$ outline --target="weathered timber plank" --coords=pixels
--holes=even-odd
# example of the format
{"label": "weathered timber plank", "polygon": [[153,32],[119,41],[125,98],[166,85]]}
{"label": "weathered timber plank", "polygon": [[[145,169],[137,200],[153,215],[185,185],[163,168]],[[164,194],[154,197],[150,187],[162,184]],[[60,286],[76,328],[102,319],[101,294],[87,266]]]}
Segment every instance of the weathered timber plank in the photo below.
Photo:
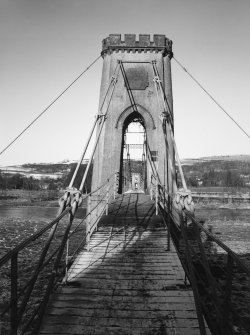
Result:
{"label": "weathered timber plank", "polygon": [[163,310],[156,311],[155,313],[153,309],[146,308],[147,304],[147,301],[139,303],[137,303],[126,301],[106,301],[99,302],[85,301],[54,301],[48,309],[48,313],[57,315],[61,313],[66,309],[68,314],[73,313],[75,316],[75,309],[79,310],[83,309],[86,316],[94,311],[100,311],[104,314],[109,311],[109,312],[114,309],[119,312],[119,308],[129,315],[132,313],[130,317],[140,314],[142,319],[144,317],[146,318],[151,315],[151,317],[159,315],[168,311],[194,311],[195,309],[194,303],[190,302],[165,302],[162,304],[158,304],[154,303],[155,309],[159,309],[160,306]]}
{"label": "weathered timber plank", "polygon": [[45,331],[41,331],[41,334],[70,334],[80,335],[84,334],[88,335],[95,334],[117,334],[128,335],[134,334],[147,335],[160,334],[164,334],[193,335],[200,334],[198,326],[193,326],[188,324],[187,327],[182,327],[178,325],[173,324],[172,320],[160,320],[158,321],[154,320],[144,323],[139,320],[135,319],[124,319],[120,320],[116,318],[110,318],[102,321],[102,326],[96,327],[94,332],[92,327],[86,324],[82,325],[83,324],[67,325],[67,333],[65,331],[65,325],[48,325],[47,330]]}
{"label": "weathered timber plank", "polygon": [[124,268],[126,269],[122,268],[115,269],[114,267],[106,269],[105,268],[97,269],[93,269],[93,270],[78,266],[74,268],[75,271],[79,271],[85,269],[86,273],[86,277],[91,277],[100,278],[97,276],[104,276],[108,274],[110,276],[114,276],[118,273],[119,275],[124,277],[126,279],[130,279],[128,278],[132,277],[136,279],[142,276],[146,277],[151,276],[158,276],[156,277],[165,276],[163,277],[170,276],[176,276],[179,274],[178,269],[175,272],[173,269],[169,268],[163,269],[164,270],[157,268],[147,268],[149,269],[142,268],[138,268],[134,270],[132,269]]}
{"label": "weathered timber plank", "polygon": [[[56,302],[63,301],[72,301],[77,303],[79,301],[83,302],[87,302],[88,304],[92,303],[92,307],[95,302],[101,302],[103,303],[110,302],[112,297],[112,301],[119,305],[120,303],[129,302],[136,305],[136,308],[138,308],[138,303],[144,302],[143,304],[147,303],[149,310],[156,308],[158,303],[163,309],[166,302],[171,303],[181,303],[190,302],[190,295],[186,296],[170,296],[164,297],[160,296],[156,297],[149,297],[145,298],[144,296],[134,296],[114,295],[113,294],[111,298],[110,295],[91,295],[91,298],[88,296],[79,295],[75,294],[61,294],[56,297]],[[52,302],[50,306],[54,306],[54,302]]]}
{"label": "weathered timber plank", "polygon": [[76,330],[72,334],[71,330],[65,330],[57,331],[53,327],[51,331],[44,331],[40,334],[53,335],[73,335],[71,334],[78,335],[117,335],[115,334],[124,335],[154,335],[158,334],[179,335],[200,335],[200,331],[199,328],[178,328],[178,330],[172,328],[168,328],[167,333],[161,325],[160,329],[158,326],[153,327],[147,327],[147,329],[143,328],[133,328],[133,330],[130,328],[126,328],[114,327],[116,328],[106,326],[97,328],[97,326],[93,331],[93,327],[85,326],[84,330],[80,329]]}
{"label": "weathered timber plank", "polygon": [[[140,293],[136,289],[124,290],[119,289],[105,290],[101,290],[94,288],[89,288],[83,287],[79,289],[66,286],[56,294],[52,295],[58,298],[63,298],[67,299],[67,296],[74,296],[74,300],[77,296],[80,300],[82,295],[83,297],[87,296],[87,298],[97,296],[103,297],[112,295],[113,300],[117,295],[117,297],[122,296],[124,300],[124,298],[132,299],[138,297],[135,295]],[[176,290],[153,290],[147,293],[150,298],[154,298],[158,299],[160,298],[181,297],[187,297],[192,299],[193,295],[192,291],[189,289],[181,289],[175,286]],[[87,295],[89,292],[89,296]]]}
{"label": "weathered timber plank", "polygon": [[[65,314],[63,318],[59,315],[53,314],[49,314],[49,311],[47,314],[44,318],[44,323],[49,324],[66,324],[64,325],[71,324],[80,324],[81,322],[81,318],[85,316],[88,321],[90,316],[86,315],[84,310],[79,310],[81,311],[76,311],[73,315],[71,314],[67,315]],[[193,310],[189,311],[177,311],[179,310],[175,311],[174,316],[179,319],[182,319],[183,324],[184,323],[186,319],[193,320],[197,320],[194,318],[194,314]],[[166,310],[164,315],[168,315],[168,317],[172,317],[171,311],[167,310]],[[164,313],[164,311],[161,312]]]}
{"label": "weathered timber plank", "polygon": [[85,276],[80,274],[81,275],[78,275],[77,279],[81,281],[83,286],[84,285],[90,288],[96,288],[103,289],[108,288],[113,289],[111,288],[128,289],[134,289],[141,290],[139,289],[155,290],[153,289],[160,290],[167,290],[169,286],[171,288],[174,286],[179,285],[183,285],[183,281],[182,280],[174,279],[166,279],[156,280],[152,279],[134,280],[122,280],[118,279],[106,280],[107,281],[100,279],[99,280],[95,279],[89,280],[83,277]]}
{"label": "weathered timber plank", "polygon": [[[134,201],[134,196],[125,197],[121,205],[117,206],[117,210],[113,209],[113,215],[106,216],[100,222],[98,231],[94,233],[90,245],[91,251],[82,250],[70,270],[68,285],[60,287],[56,293],[52,296],[44,318],[40,334],[52,334],[121,335],[194,335],[199,334],[199,329],[192,291],[188,285],[184,285],[185,274],[172,243],[171,244],[171,251],[167,251],[167,230],[162,225],[160,217],[146,215],[149,211],[152,204],[147,198],[146,204],[140,205],[140,209],[138,213],[138,201]],[[146,199],[140,198],[142,203]],[[127,217],[123,213],[128,213]]]}

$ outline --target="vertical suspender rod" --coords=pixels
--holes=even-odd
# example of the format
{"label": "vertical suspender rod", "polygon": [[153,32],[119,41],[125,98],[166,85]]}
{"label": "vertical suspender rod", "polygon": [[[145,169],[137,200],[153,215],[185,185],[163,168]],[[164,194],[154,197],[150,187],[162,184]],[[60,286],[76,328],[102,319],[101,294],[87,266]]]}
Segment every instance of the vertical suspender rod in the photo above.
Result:
{"label": "vertical suspender rod", "polygon": [[[163,130],[169,158],[170,160],[170,167],[173,174],[174,169],[172,161],[169,155],[168,144],[167,139],[167,135],[166,131],[168,131],[172,140],[174,148],[178,166],[182,182],[183,187],[186,191],[187,190],[187,186],[185,180],[178,152],[172,128],[173,127],[172,120],[173,120],[171,111],[164,92],[157,68],[155,62],[152,62],[153,67],[155,75],[154,81],[155,83],[156,92],[158,100],[159,107],[160,109],[160,102],[158,94],[158,90],[159,91],[161,92],[161,96],[164,106],[164,111],[161,116],[160,118],[163,126]],[[168,119],[170,119],[171,125],[168,120]]]}
{"label": "vertical suspender rod", "polygon": [[[101,118],[100,127],[97,136],[95,144],[90,158],[83,177],[82,180],[79,190],[82,191],[83,188],[86,181],[87,175],[93,158],[96,150],[97,146],[106,118],[108,114],[110,103],[112,99],[113,93],[116,85],[119,72],[120,68],[120,65],[119,67],[116,76],[112,76],[111,81],[112,81],[112,85],[109,86],[109,88],[112,87],[110,97],[107,104],[106,112],[103,114],[99,114],[99,118]],[[118,67],[116,67],[115,72],[117,68]]]}

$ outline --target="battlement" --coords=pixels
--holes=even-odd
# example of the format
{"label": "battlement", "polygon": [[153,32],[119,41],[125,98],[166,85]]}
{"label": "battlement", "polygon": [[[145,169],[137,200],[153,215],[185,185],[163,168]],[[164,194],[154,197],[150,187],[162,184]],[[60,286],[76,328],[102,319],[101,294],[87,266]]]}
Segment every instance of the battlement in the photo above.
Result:
{"label": "battlement", "polygon": [[117,51],[128,52],[162,52],[163,56],[170,55],[172,58],[172,41],[164,35],[157,34],[153,35],[153,41],[150,40],[150,35],[146,34],[139,34],[139,42],[136,38],[136,34],[125,34],[123,41],[120,34],[111,34],[102,41],[102,55],[109,54],[113,52],[119,52]]}

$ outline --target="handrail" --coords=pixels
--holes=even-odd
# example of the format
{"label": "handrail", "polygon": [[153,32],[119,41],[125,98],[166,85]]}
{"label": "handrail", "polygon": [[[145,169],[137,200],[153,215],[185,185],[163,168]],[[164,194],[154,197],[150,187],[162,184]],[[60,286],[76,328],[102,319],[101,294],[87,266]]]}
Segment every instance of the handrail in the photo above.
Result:
{"label": "handrail", "polygon": [[[236,253],[234,253],[231,249],[199,223],[192,214],[185,209],[179,210],[173,206],[174,200],[174,196],[168,192],[166,188],[158,182],[156,187],[153,183],[152,188],[158,187],[158,206],[165,222],[167,222],[169,231],[187,275],[193,288],[197,312],[200,312],[200,304],[211,331],[216,335],[225,334],[233,334],[232,330],[235,324],[241,329],[247,329],[247,325],[231,302],[234,291],[232,284],[233,279],[237,273],[233,271],[236,264],[239,270],[243,272],[246,276],[250,277],[250,270],[239,257]],[[211,269],[213,259],[209,256],[214,254],[210,249],[206,249],[204,243],[201,239],[201,232],[205,233],[206,240],[213,242],[225,252],[225,261],[221,260],[218,266],[220,267],[224,274],[225,288],[222,282],[217,280],[216,276]],[[188,229],[194,229],[194,233],[188,234]],[[204,326],[200,334],[205,334]],[[192,225],[187,225],[189,219]],[[203,317],[198,317],[199,322]],[[183,242],[185,247],[185,252],[183,249]]]}
{"label": "handrail", "polygon": [[202,231],[204,231],[211,241],[216,242],[223,250],[227,252],[242,269],[243,270],[250,276],[250,269],[248,268],[247,267],[237,255],[234,251],[233,251],[219,239],[215,236],[212,234],[205,228],[193,217],[188,214],[190,213],[186,213],[187,217],[191,219]]}
{"label": "handrail", "polygon": [[48,230],[56,223],[59,221],[70,212],[71,208],[72,207],[70,207],[65,210],[64,210],[62,214],[61,214],[52,221],[49,224],[33,235],[26,239],[18,245],[11,250],[4,256],[0,259],[0,268],[8,261],[12,258],[11,257],[17,253],[22,250],[32,242],[42,235]]}
{"label": "handrail", "polygon": [[[108,113],[109,107],[117,80],[118,75],[120,68],[119,62],[118,64],[117,62],[113,75],[110,79],[109,85],[108,87],[102,103],[101,105],[99,114],[95,117],[94,123],[92,127],[83,151],[81,156],[78,162],[73,175],[69,184],[69,188],[72,188],[76,177],[86,153],[88,148],[95,129],[99,120],[101,119],[101,123],[93,150],[85,171],[83,176],[79,190],[82,191],[85,183],[90,166],[96,149],[97,144],[99,140],[99,137],[101,133],[103,125],[106,119]],[[102,110],[105,102],[107,98],[110,91],[111,90],[110,96],[107,105],[106,111],[103,114]],[[118,74],[117,72],[118,69]]]}
{"label": "handrail", "polygon": [[[71,210],[70,204],[68,208],[67,208],[58,216],[46,226],[28,238],[23,241],[11,250],[4,256],[0,259],[0,268],[9,260],[10,260],[12,256],[16,253],[20,251],[30,244],[32,242],[42,235],[48,230],[56,223],[59,221],[68,214]],[[113,173],[103,184],[94,190],[83,196],[83,200],[85,200],[88,196],[93,194],[99,190],[103,187],[109,182],[110,178],[117,174]]]}
{"label": "handrail", "polygon": [[[222,242],[222,241],[212,234],[197,221],[194,216],[189,213],[185,210],[185,215],[203,231],[204,231],[209,238],[214,242],[216,243],[233,258],[238,265],[250,276],[250,271],[246,266],[239,258],[236,253],[232,251],[229,247]],[[171,199],[173,202],[173,196],[167,192],[166,188],[161,184],[159,182],[159,185],[162,189]],[[174,208],[171,209],[178,213]]]}
{"label": "handrail", "polygon": [[[68,270],[69,264],[69,258],[72,262],[72,257],[68,257],[69,240],[79,232],[79,227],[91,217],[91,213],[97,213],[93,217],[94,220],[90,227],[93,232],[105,210],[108,211],[108,204],[114,193],[114,198],[117,191],[117,174],[114,173],[98,187],[84,196],[80,192],[73,188],[71,194],[71,190],[66,190],[65,195],[59,200],[61,214],[40,230],[20,243],[0,259],[0,269],[10,261],[11,263],[11,298],[10,302],[1,313],[0,318],[7,317],[6,313],[10,310],[10,323],[11,335],[17,335],[18,331],[24,334],[29,327],[35,325],[33,334],[36,334],[46,305],[51,291],[57,281],[61,278],[58,274]],[[29,280],[19,290],[18,281],[18,257],[19,253],[32,243],[49,231],[50,229],[50,233],[41,252],[39,259],[35,260],[35,265],[34,270],[31,274]],[[54,270],[51,272],[45,294],[41,299],[39,305],[31,316],[29,320],[22,321],[29,303],[31,297],[39,275],[41,271],[45,271],[45,267],[53,261],[54,263]],[[93,197],[97,192],[100,197],[94,205],[77,226],[72,233],[70,232],[76,212],[78,208],[84,199]],[[60,220],[69,214],[69,222],[63,233],[61,242],[58,244],[51,243],[55,238],[55,234],[58,229]],[[85,237],[79,236],[80,244],[75,245],[73,253],[74,257],[84,243],[86,243],[86,233]],[[61,267],[60,263],[65,252],[66,247],[66,264]],[[55,245],[56,250],[53,250],[51,245]],[[108,194],[107,190],[112,190]],[[50,254],[47,253],[51,250]]]}
{"label": "handrail", "polygon": [[108,184],[111,178],[117,175],[117,172],[116,172],[112,174],[107,178],[107,179],[102,185],[98,187],[94,190],[87,194],[87,196],[91,195],[95,193],[101,189],[103,187]]}

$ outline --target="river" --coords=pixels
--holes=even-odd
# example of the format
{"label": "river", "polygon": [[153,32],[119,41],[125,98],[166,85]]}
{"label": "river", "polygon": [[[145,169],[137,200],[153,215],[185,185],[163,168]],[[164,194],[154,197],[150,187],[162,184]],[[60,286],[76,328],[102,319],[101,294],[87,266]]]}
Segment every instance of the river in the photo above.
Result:
{"label": "river", "polygon": [[[219,208],[213,209],[201,208],[196,210],[196,218],[200,219],[206,223],[213,234],[214,234],[218,237],[236,253],[241,254],[250,253],[250,209],[228,208]],[[58,211],[58,207],[28,206],[22,206],[18,207],[10,206],[0,206],[0,218],[4,219],[17,218],[20,220],[52,219],[56,217]],[[79,208],[76,214],[76,218],[83,218],[87,209],[83,208]]]}
{"label": "river", "polygon": [[[220,239],[242,258],[247,267],[250,265],[250,209],[213,208],[200,208],[196,210],[196,218],[201,220],[212,233]],[[0,208],[0,258],[6,254],[9,250],[29,236],[43,227],[51,220],[55,218],[58,211],[58,207],[30,206],[6,206],[2,205]],[[249,301],[247,300],[250,295],[248,285],[234,277],[234,286],[236,294],[237,308],[247,321],[250,322],[249,311]],[[82,218],[86,211],[84,208],[79,208],[77,212],[77,217]],[[32,254],[34,259],[39,256],[39,249],[35,247]],[[2,278],[6,278],[6,273],[1,273],[0,282]],[[216,250],[216,252],[221,253],[221,250]],[[0,293],[0,300],[2,299]]]}
{"label": "river", "polygon": [[[32,206],[22,206],[18,207],[10,206],[0,206],[0,218],[9,218],[30,219],[38,219],[40,218],[53,219],[56,217],[59,207],[54,207]],[[79,208],[76,215],[77,218],[82,218],[86,210],[83,208]]]}

